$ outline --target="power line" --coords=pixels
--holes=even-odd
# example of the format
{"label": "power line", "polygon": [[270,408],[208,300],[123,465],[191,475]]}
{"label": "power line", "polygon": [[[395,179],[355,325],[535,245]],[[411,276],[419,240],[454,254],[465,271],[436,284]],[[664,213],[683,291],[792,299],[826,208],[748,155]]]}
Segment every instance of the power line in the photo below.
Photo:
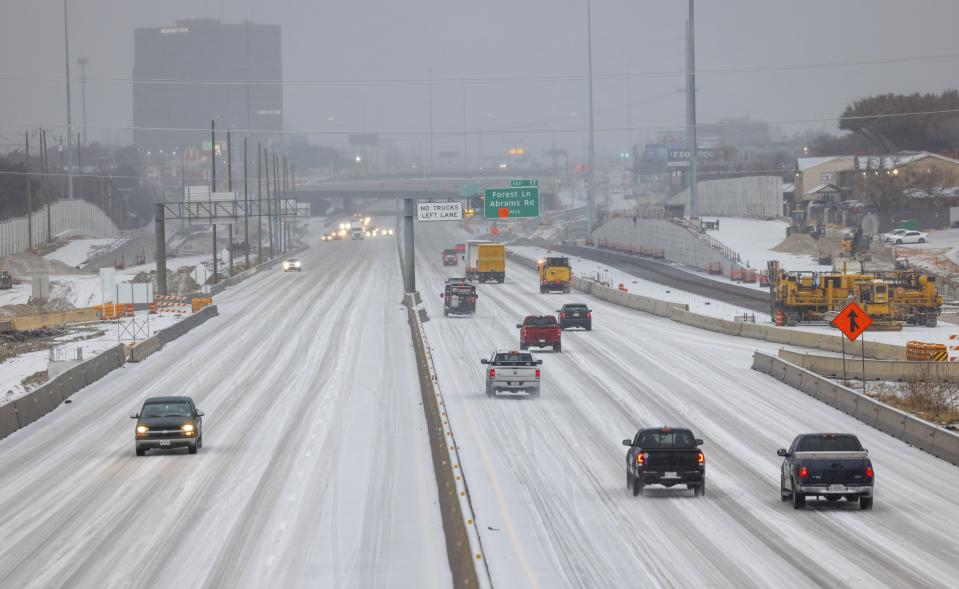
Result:
{"label": "power line", "polygon": [[[237,133],[283,135],[326,135],[330,136],[369,133],[384,135],[427,135],[431,132],[427,129],[363,130],[300,129],[288,130],[263,130],[233,129]],[[859,120],[864,120],[951,114],[959,114],[959,109],[945,109],[941,110],[882,114],[764,121],[768,124],[787,125]],[[472,135],[497,135],[522,133],[537,134],[567,133],[572,134],[586,133],[588,129],[574,128],[540,129],[520,129],[432,130],[433,134],[461,136],[465,133]],[[145,131],[206,132],[209,128],[157,127],[148,127],[128,125],[88,125],[92,128],[117,131]],[[595,128],[595,132],[614,133],[621,133],[625,131],[650,131],[673,130],[686,126],[681,124],[665,126],[611,127]],[[60,123],[0,121],[1,126],[64,128],[66,124]],[[715,123],[698,123],[697,127],[713,128],[727,126],[735,126],[740,123],[732,121]]]}
{"label": "power line", "polygon": [[[87,77],[87,83],[138,85],[267,86],[353,86],[463,84],[569,82],[585,81],[587,76],[580,74],[559,74],[540,76],[449,77],[430,80],[423,78],[337,79],[251,80],[181,80],[169,78],[142,79],[114,77]],[[959,52],[916,56],[899,56],[889,58],[797,64],[783,64],[703,69],[697,70],[697,76],[826,69],[954,59],[959,57]],[[658,71],[594,74],[594,80],[615,80],[686,76],[686,70],[664,70]],[[0,74],[0,80],[20,81],[65,82],[65,78],[60,76],[44,76],[21,74]]]}

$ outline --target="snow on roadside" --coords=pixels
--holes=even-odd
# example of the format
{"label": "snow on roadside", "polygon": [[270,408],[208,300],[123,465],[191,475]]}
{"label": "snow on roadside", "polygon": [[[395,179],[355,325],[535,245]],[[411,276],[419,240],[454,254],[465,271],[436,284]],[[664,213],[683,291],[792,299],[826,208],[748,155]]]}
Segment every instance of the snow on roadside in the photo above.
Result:
{"label": "snow on roadside", "polygon": [[[598,273],[615,288],[621,283],[631,293],[666,301],[688,305],[691,312],[732,321],[736,316],[755,314],[756,322],[770,322],[769,314],[760,313],[744,308],[645,280],[621,271],[602,263],[571,256],[570,261],[575,276],[592,276]],[[509,246],[509,250],[532,259],[539,259],[549,255],[545,248],[530,246]]]}
{"label": "snow on roadside", "polygon": [[86,261],[95,256],[114,249],[120,245],[126,240],[122,238],[118,239],[110,238],[112,239],[75,239],[70,241],[64,246],[43,256],[48,259],[60,261],[72,267],[82,266]]}
{"label": "snow on roadside", "polygon": [[789,225],[786,221],[723,217],[719,217],[719,229],[706,232],[741,255],[743,263],[756,270],[766,270],[768,260],[780,260],[785,269],[793,271],[814,270],[822,271],[832,269],[829,265],[821,265],[810,255],[796,255],[772,250],[786,239],[786,230]]}

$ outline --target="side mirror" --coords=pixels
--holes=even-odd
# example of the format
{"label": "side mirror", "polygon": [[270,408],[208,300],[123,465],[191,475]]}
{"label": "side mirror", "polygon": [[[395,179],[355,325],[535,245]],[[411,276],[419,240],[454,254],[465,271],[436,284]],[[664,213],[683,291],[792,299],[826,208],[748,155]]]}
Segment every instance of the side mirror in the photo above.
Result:
{"label": "side mirror", "polygon": [[537,360],[536,363],[538,365],[542,365],[543,363],[544,362],[540,359],[541,360]]}
{"label": "side mirror", "polygon": [[516,328],[520,328],[520,329],[524,326],[521,324],[516,324]]}
{"label": "side mirror", "polygon": [[441,299],[445,298],[445,295],[443,293],[439,293],[441,294],[439,295]]}
{"label": "side mirror", "polygon": [[486,359],[481,359],[481,364],[485,365],[489,363],[490,362]]}
{"label": "side mirror", "polygon": [[788,456],[788,451],[785,449],[778,449],[777,451],[777,455],[781,457],[785,457]]}
{"label": "side mirror", "polygon": [[863,451],[864,452],[867,454],[869,453],[869,450],[864,448]]}
{"label": "side mirror", "polygon": [[699,446],[703,445],[704,443],[705,442],[701,439],[698,438],[694,440],[696,445]]}
{"label": "side mirror", "polygon": [[139,419],[139,413],[136,413],[129,416],[131,417],[129,418],[134,419]]}
{"label": "side mirror", "polygon": [[204,412],[199,410],[196,411],[196,416],[200,417],[204,416]]}
{"label": "side mirror", "polygon": [[631,439],[624,439],[621,443],[625,446],[632,447],[633,444]]}

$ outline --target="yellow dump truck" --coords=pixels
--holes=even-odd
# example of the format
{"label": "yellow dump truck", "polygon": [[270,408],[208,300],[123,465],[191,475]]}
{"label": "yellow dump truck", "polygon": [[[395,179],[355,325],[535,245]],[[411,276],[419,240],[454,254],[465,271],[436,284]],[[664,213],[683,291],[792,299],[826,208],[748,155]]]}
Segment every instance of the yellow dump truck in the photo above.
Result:
{"label": "yellow dump truck", "polygon": [[547,258],[539,260],[538,267],[540,286],[540,293],[557,292],[569,293],[571,285],[572,271],[568,258],[564,257],[547,257]]}
{"label": "yellow dump truck", "polygon": [[466,278],[483,282],[494,281],[502,284],[505,279],[505,269],[506,257],[504,245],[483,241],[468,241],[467,246],[467,257]]}

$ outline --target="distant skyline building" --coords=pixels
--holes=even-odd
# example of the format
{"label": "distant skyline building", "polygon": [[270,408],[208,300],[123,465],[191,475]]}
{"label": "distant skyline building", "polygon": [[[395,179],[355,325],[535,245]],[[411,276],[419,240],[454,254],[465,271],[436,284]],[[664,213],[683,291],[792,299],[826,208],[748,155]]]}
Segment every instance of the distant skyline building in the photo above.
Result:
{"label": "distant skyline building", "polygon": [[[218,142],[224,139],[227,127],[257,131],[255,139],[267,142],[282,140],[283,108],[281,29],[280,25],[263,25],[248,21],[227,25],[217,19],[177,20],[174,26],[136,29],[134,33],[133,105],[134,143],[140,148],[178,150],[209,148],[211,120],[222,114],[216,124]],[[237,84],[206,84],[210,82],[242,82]],[[201,131],[175,131],[180,128],[197,129]]]}

